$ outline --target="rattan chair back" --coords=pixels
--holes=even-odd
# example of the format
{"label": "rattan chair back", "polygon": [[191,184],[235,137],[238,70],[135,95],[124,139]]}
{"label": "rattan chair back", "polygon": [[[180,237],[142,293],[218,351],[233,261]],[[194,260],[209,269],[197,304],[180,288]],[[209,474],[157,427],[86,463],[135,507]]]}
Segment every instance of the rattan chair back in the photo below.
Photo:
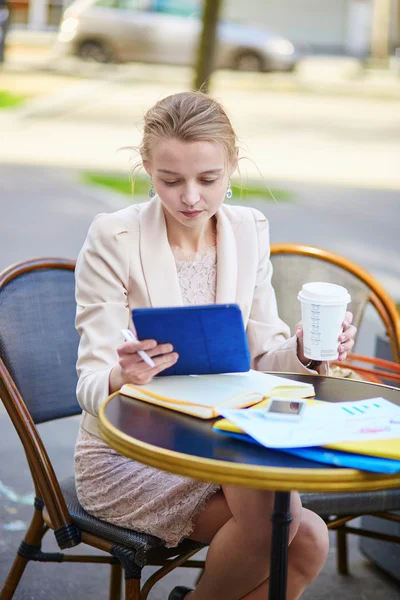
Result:
{"label": "rattan chair back", "polygon": [[271,260],[273,267],[272,283],[276,294],[280,317],[288,324],[293,332],[296,324],[301,319],[300,306],[297,295],[303,283],[314,281],[325,281],[338,284],[347,288],[352,298],[349,308],[353,313],[355,326],[360,327],[366,306],[371,303],[379,314],[391,342],[393,357],[396,362],[400,362],[400,318],[395,303],[380,283],[369,273],[357,264],[342,256],[316,247],[293,244],[271,244]]}
{"label": "rattan chair back", "polygon": [[81,411],[76,399],[77,374],[75,368],[79,338],[74,325],[75,313],[75,301],[74,262],[62,260],[41,260],[15,265],[3,273],[0,282],[0,358],[11,376],[35,423],[39,423],[76,414]]}
{"label": "rattan chair back", "polygon": [[[49,258],[27,261],[13,266],[0,273],[0,397],[22,442],[35,487],[34,514],[5,582],[0,585],[0,600],[12,600],[28,561],[59,562],[109,563],[111,567],[109,600],[121,600],[122,588],[122,567],[125,575],[125,600],[146,600],[153,585],[164,576],[179,566],[204,568],[204,560],[188,560],[204,545],[187,539],[182,541],[175,549],[166,548],[159,538],[113,525],[88,514],[79,504],[73,475],[60,483],[36,427],[39,423],[78,414],[81,410],[76,399],[77,374],[75,369],[79,337],[74,327],[75,313],[74,277],[75,261]],[[60,549],[68,549],[82,542],[105,552],[109,556],[66,554],[43,552],[41,548],[42,539],[48,529],[53,530]],[[141,588],[141,570],[146,563],[160,567]]]}

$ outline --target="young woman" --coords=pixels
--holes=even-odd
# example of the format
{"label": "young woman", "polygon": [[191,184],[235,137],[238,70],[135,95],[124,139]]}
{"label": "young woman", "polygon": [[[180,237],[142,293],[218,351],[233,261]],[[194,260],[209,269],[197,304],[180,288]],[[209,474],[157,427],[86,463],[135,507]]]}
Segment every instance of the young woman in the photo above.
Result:
{"label": "young woman", "polygon": [[[81,337],[77,367],[79,376],[78,399],[83,409],[83,417],[75,454],[78,498],[83,507],[97,517],[118,525],[149,533],[162,538],[168,546],[174,546],[186,537],[210,544],[204,574],[195,590],[179,587],[170,592],[170,600],[265,600],[268,595],[269,558],[273,493],[227,485],[218,486],[167,473],[124,458],[99,438],[97,415],[101,402],[125,383],[145,384],[179,359],[170,344],[159,345],[156,340],[121,343],[120,328],[133,327],[130,310],[136,307],[238,302],[242,310],[252,359],[252,368],[271,371],[327,372],[327,364],[310,363],[304,356],[301,326],[292,338],[288,328],[279,318],[271,278],[269,251],[268,222],[263,214],[251,208],[223,205],[225,196],[231,197],[230,178],[236,167],[238,154],[235,133],[221,105],[201,92],[173,94],[160,101],[147,112],[140,152],[144,167],[150,177],[150,202],[134,205],[112,214],[102,214],[95,218],[78,259],[76,272],[77,328]],[[293,493],[291,501],[292,522],[290,528],[288,600],[297,599],[321,570],[328,552],[328,536],[325,524],[315,513],[301,507],[299,493]],[[339,344],[339,359],[344,359],[351,348],[356,330],[351,324],[352,314],[347,312]],[[152,369],[136,354],[141,348],[153,358],[156,366]]]}

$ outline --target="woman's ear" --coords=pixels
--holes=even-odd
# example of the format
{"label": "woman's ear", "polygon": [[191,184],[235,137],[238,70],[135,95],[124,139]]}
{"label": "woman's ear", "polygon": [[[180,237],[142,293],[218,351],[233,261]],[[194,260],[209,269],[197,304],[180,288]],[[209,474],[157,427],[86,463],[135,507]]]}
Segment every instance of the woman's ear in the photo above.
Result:
{"label": "woman's ear", "polygon": [[146,160],[143,160],[143,166],[147,173],[151,178],[152,175],[150,162]]}
{"label": "woman's ear", "polygon": [[233,162],[231,168],[230,176],[232,176],[238,166],[239,154],[239,150],[240,149],[236,148],[235,156],[233,160]]}

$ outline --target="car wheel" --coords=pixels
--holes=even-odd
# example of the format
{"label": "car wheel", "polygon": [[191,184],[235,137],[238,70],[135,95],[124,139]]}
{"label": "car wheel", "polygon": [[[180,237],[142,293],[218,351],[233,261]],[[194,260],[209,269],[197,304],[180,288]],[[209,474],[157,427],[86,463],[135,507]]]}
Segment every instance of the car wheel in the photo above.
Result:
{"label": "car wheel", "polygon": [[90,62],[104,63],[111,62],[112,58],[111,52],[107,46],[103,43],[98,41],[88,41],[82,43],[79,48],[78,52],[78,56],[83,60]]}
{"label": "car wheel", "polygon": [[234,66],[236,70],[245,71],[256,71],[260,72],[264,71],[264,60],[260,55],[255,52],[245,51],[236,56],[235,62]]}

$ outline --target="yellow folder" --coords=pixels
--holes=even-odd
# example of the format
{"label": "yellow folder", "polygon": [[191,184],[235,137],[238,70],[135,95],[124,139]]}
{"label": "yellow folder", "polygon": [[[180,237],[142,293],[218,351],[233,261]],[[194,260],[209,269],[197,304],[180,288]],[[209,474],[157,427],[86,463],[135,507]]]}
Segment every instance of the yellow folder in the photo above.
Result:
{"label": "yellow folder", "polygon": [[126,384],[120,390],[121,394],[173,410],[205,419],[211,419],[219,416],[219,408],[243,408],[257,404],[269,397],[276,396],[291,398],[302,398],[314,396],[315,392],[313,385],[251,370],[246,373],[188,376],[155,377],[150,383],[142,386]]}
{"label": "yellow folder", "polygon": [[[360,442],[343,442],[325,445],[324,447],[341,451],[398,460],[400,460],[400,438],[375,440]],[[246,433],[237,426],[226,419],[220,419],[213,427],[214,429],[237,433]],[[269,398],[258,404],[256,408],[260,408],[268,406]],[[308,399],[306,404],[322,404],[323,402]]]}

